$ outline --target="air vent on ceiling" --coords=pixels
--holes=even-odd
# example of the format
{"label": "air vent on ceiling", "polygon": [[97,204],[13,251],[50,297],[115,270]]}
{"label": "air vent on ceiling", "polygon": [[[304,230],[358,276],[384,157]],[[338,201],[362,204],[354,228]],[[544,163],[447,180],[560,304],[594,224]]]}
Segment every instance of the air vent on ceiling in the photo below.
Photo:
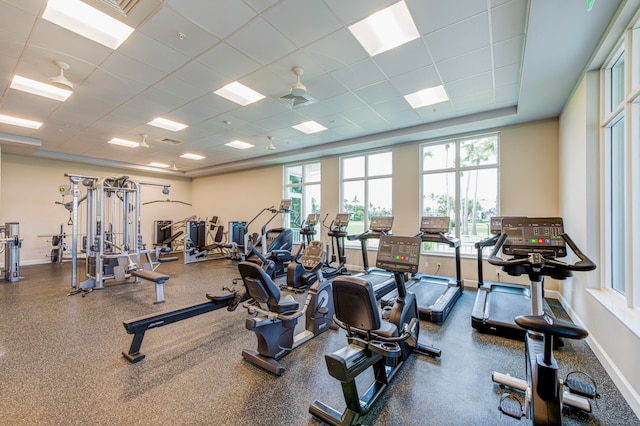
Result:
{"label": "air vent on ceiling", "polygon": [[184,142],[182,141],[177,140],[168,138],[164,138],[159,141],[161,142],[175,146],[184,144]]}
{"label": "air vent on ceiling", "polygon": [[98,5],[102,5],[110,10],[118,13],[124,16],[128,16],[137,4],[140,3],[140,0],[91,0]]}

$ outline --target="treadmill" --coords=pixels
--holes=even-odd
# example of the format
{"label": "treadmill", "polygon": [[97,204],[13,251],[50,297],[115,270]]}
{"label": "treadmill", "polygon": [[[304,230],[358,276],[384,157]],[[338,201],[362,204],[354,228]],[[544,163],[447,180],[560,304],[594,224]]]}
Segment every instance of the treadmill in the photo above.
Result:
{"label": "treadmill", "polygon": [[[420,318],[429,321],[439,323],[444,321],[462,293],[463,289],[463,281],[461,276],[460,239],[448,235],[450,223],[450,218],[445,216],[423,216],[421,220],[420,233],[418,234],[423,242],[434,242],[447,244],[455,249],[456,277],[450,277],[421,273],[414,274],[411,281],[407,285],[407,289],[416,295]],[[397,292],[392,291],[381,299],[381,307],[392,306],[397,296]]]}
{"label": "treadmill", "polygon": [[369,266],[367,248],[367,240],[372,239],[378,239],[383,235],[391,235],[391,231],[394,218],[393,216],[373,216],[370,221],[369,230],[363,233],[355,235],[348,235],[347,239],[351,241],[356,240],[360,240],[364,267],[363,272],[354,275],[355,277],[362,278],[368,281],[372,284],[375,294],[376,300],[380,300],[383,296],[396,289],[395,278],[393,273],[382,269]]}
{"label": "treadmill", "polygon": [[[478,289],[471,317],[472,327],[480,332],[520,340],[524,340],[527,331],[517,325],[514,320],[516,316],[532,314],[531,286],[504,282],[484,281],[483,276],[483,248],[495,245],[501,235],[503,220],[524,219],[523,217],[492,217],[490,225],[491,236],[476,243],[478,262]],[[542,294],[542,310],[551,317],[555,317]],[[557,347],[562,345],[560,339],[553,339],[557,341]]]}
{"label": "treadmill", "polygon": [[[349,223],[349,218],[350,214],[346,213],[338,213],[329,226],[325,225],[323,220],[322,225],[329,230],[327,234],[332,240],[332,249],[330,259],[328,255],[322,270],[322,273],[324,278],[328,279],[341,274],[345,275],[349,273],[346,267],[346,258],[344,244],[344,239],[347,235],[346,229]],[[338,263],[334,267],[333,263],[337,261]]]}

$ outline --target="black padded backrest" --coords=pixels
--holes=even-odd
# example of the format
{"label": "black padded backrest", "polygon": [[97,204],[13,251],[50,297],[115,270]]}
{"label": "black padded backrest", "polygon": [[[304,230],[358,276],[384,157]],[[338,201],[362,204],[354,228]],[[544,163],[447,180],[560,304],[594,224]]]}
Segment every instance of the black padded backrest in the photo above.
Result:
{"label": "black padded backrest", "polygon": [[217,228],[216,234],[214,238],[214,242],[217,243],[221,243],[223,242],[224,234],[224,226],[222,225],[218,225]]}
{"label": "black padded backrest", "polygon": [[[281,295],[279,288],[259,265],[249,262],[239,262],[238,268],[246,289],[250,297],[262,302],[266,295],[267,300],[263,301],[270,306],[273,306],[279,303]],[[262,288],[261,290],[252,294],[252,288],[255,288],[255,284],[260,284]],[[253,282],[249,284],[247,278],[251,278]]]}
{"label": "black padded backrest", "polygon": [[355,327],[366,331],[371,330],[378,330],[381,326],[381,320],[372,284],[365,280],[356,277],[346,276],[339,276],[332,281],[335,315],[338,320],[352,327]]}

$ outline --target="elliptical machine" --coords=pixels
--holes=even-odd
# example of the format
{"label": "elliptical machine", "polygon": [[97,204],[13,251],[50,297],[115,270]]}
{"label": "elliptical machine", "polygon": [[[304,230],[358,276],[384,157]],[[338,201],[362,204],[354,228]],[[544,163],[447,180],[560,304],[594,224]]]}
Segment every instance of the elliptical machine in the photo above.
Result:
{"label": "elliptical machine", "polygon": [[[564,381],[558,378],[558,368],[553,352],[553,338],[583,339],[588,336],[587,330],[570,322],[555,318],[544,312],[542,308],[542,282],[544,275],[561,280],[573,275],[573,271],[591,271],[597,267],[576,245],[564,231],[562,218],[504,218],[502,222],[502,232],[488,260],[491,264],[500,266],[507,274],[517,276],[525,273],[530,277],[533,308],[533,314],[516,317],[515,323],[527,331],[525,338],[527,381],[521,380],[506,374],[494,372],[491,377],[495,383],[525,392],[525,406],[524,411],[518,400],[508,394],[502,395],[499,408],[502,412],[518,419],[524,416],[531,419],[535,425],[561,425],[563,403],[591,413],[591,404],[589,400],[598,397],[596,386],[568,376]],[[579,259],[575,264],[568,264],[557,259],[567,255],[567,244]],[[498,256],[501,247],[504,254],[514,256],[506,261]]]}
{"label": "elliptical machine", "polygon": [[[258,351],[245,349],[241,352],[244,359],[278,376],[284,374],[285,369],[278,360],[297,347],[314,337],[328,330],[332,326],[334,312],[331,281],[323,281],[320,270],[326,254],[322,241],[311,241],[300,259],[300,264],[309,272],[319,274],[319,279],[310,287],[303,307],[299,310],[299,303],[290,295],[282,296],[278,287],[263,269],[252,263],[246,262],[239,263],[238,267],[246,289],[251,299],[242,305],[253,318],[248,318],[245,324],[247,329],[255,332],[258,342]],[[298,319],[305,315],[305,330],[295,336],[294,332]]]}
{"label": "elliptical machine", "polygon": [[[335,316],[338,325],[347,331],[348,345],[332,354],[324,355],[330,375],[340,381],[347,407],[342,413],[317,400],[309,408],[309,413],[331,425],[353,425],[370,410],[403,364],[414,351],[438,358],[441,354],[440,349],[419,343],[419,321],[417,304],[413,293],[405,291],[405,273],[415,273],[418,269],[421,240],[417,237],[381,236],[376,266],[393,272],[398,291],[398,297],[390,311],[388,321],[381,318],[373,287],[369,281],[353,276],[337,276],[333,281]],[[356,382],[358,375],[373,368],[374,383],[360,396]]]}
{"label": "elliptical machine", "polygon": [[[331,258],[326,261],[323,267],[323,275],[327,278],[331,278],[338,275],[344,275],[349,274],[346,267],[346,257],[345,253],[344,240],[347,236],[347,232],[346,230],[349,223],[349,213],[338,213],[329,226],[325,225],[328,214],[325,217],[322,222],[322,226],[328,230],[327,234],[332,240],[332,245]],[[332,264],[337,261],[338,262],[336,266]]]}
{"label": "elliptical machine", "polygon": [[296,292],[302,292],[312,285],[317,279],[317,274],[306,271],[300,262],[300,257],[305,250],[307,246],[311,243],[316,232],[315,227],[318,221],[319,214],[309,214],[300,229],[301,241],[300,247],[296,255],[292,259],[295,264],[294,268],[290,263],[287,269],[287,276],[286,285],[281,285],[281,289],[285,289]]}

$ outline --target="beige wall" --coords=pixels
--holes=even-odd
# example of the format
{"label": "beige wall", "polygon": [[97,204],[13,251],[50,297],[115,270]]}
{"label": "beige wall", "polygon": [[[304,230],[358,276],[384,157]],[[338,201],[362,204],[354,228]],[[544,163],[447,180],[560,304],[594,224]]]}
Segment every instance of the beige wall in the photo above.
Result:
{"label": "beige wall", "polygon": [[[51,246],[46,237],[60,232],[60,224],[64,224],[66,234],[71,235],[72,229],[67,223],[69,219],[69,213],[63,206],[54,204],[63,200],[58,190],[59,185],[70,184],[64,173],[99,177],[128,175],[133,181],[171,184],[171,194],[163,195],[159,187],[142,187],[141,192],[141,202],[170,199],[191,202],[191,187],[189,179],[134,175],[129,171],[116,170],[107,168],[81,165],[59,161],[4,154],[1,161],[0,190],[0,224],[7,222],[20,222],[20,236],[23,240],[20,256],[22,264],[27,264],[47,262],[50,256]],[[182,203],[151,203],[140,208],[143,242],[151,244],[153,237],[153,220],[180,220],[191,214],[192,208]],[[83,234],[86,221],[86,211],[80,203],[79,232]],[[73,200],[69,195],[64,202]],[[66,243],[71,244],[70,237]]]}

